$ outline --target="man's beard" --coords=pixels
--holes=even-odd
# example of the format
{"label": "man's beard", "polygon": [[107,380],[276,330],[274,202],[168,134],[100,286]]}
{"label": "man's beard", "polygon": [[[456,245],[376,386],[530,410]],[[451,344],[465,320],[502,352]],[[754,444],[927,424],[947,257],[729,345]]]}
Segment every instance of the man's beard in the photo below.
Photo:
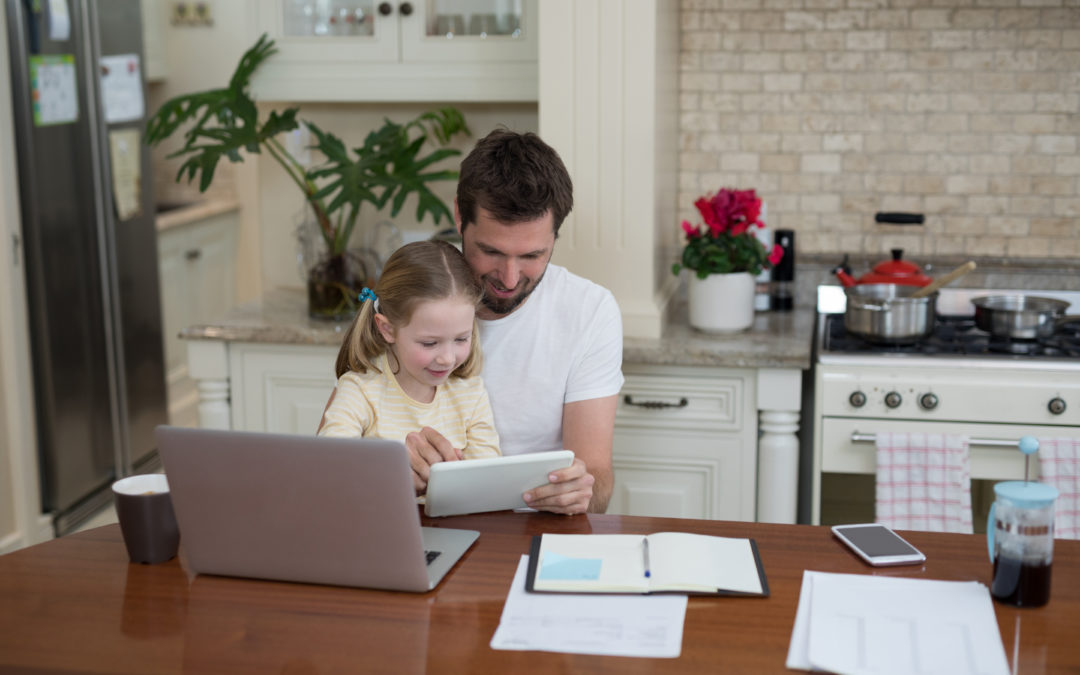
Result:
{"label": "man's beard", "polygon": [[513,311],[525,301],[537,287],[543,278],[543,272],[540,277],[533,283],[529,284],[527,283],[524,289],[514,296],[506,298],[498,298],[485,293],[481,301],[484,307],[500,317],[507,315]]}

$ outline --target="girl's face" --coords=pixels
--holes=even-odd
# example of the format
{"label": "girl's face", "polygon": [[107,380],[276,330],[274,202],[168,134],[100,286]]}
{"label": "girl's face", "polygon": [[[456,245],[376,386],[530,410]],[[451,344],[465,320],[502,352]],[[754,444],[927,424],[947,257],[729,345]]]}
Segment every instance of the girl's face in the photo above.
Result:
{"label": "girl's face", "polygon": [[448,298],[419,302],[407,325],[395,327],[381,314],[376,315],[377,326],[384,339],[391,344],[400,367],[396,377],[404,392],[415,400],[426,403],[433,400],[436,386],[444,383],[455,369],[467,360],[470,352],[475,309],[473,305],[461,297]]}

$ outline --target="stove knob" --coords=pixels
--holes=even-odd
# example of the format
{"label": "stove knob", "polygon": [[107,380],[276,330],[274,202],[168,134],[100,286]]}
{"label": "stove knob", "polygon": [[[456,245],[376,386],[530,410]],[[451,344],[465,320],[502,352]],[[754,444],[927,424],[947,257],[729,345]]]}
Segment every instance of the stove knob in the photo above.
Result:
{"label": "stove knob", "polygon": [[1058,396],[1049,401],[1048,408],[1051,413],[1055,415],[1059,415],[1064,413],[1066,409],[1066,404],[1064,400]]}
{"label": "stove knob", "polygon": [[924,393],[919,399],[919,406],[925,410],[932,410],[937,407],[939,401],[937,396],[932,393]]}
{"label": "stove knob", "polygon": [[902,398],[900,394],[894,391],[887,393],[884,400],[887,407],[895,409],[899,407],[902,402]]}
{"label": "stove knob", "polygon": [[849,397],[849,402],[852,406],[856,408],[860,408],[864,406],[867,402],[867,398],[865,394],[861,391],[854,391]]}

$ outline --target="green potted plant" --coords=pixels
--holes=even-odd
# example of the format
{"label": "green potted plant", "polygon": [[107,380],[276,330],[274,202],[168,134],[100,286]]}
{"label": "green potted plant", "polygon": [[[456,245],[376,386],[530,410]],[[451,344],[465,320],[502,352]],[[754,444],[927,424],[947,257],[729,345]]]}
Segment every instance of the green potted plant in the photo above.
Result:
{"label": "green potted plant", "polygon": [[[314,219],[326,253],[309,267],[307,280],[310,316],[337,320],[350,317],[359,306],[358,295],[364,285],[374,285],[372,264],[349,249],[361,208],[365,201],[380,210],[390,203],[392,217],[396,217],[410,194],[418,195],[417,221],[429,213],[437,225],[444,216],[452,223],[452,214],[446,204],[428,188],[428,182],[457,179],[457,171],[431,168],[437,163],[461,152],[444,146],[457,134],[470,135],[461,112],[450,106],[427,112],[401,125],[386,119],[383,125],[367,134],[362,146],[349,150],[339,138],[306,121],[297,122],[298,107],[272,112],[260,122],[256,104],[247,91],[252,76],[260,64],[277,52],[272,41],[263,35],[242,57],[227,87],[178,96],[166,102],[148,121],[147,142],[154,146],[183,128],[184,146],[168,156],[184,158],[175,180],[199,180],[200,192],[211,186],[217,164],[223,157],[235,163],[243,160],[242,152],[268,154],[283,168],[301,192]],[[296,129],[302,123],[310,131],[325,161],[308,168],[300,163],[278,139],[279,135]]]}

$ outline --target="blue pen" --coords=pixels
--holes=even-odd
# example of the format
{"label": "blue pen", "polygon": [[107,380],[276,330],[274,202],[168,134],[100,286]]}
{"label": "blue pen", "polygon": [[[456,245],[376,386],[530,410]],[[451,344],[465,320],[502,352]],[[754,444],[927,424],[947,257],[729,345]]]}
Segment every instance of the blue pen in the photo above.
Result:
{"label": "blue pen", "polygon": [[649,555],[649,543],[647,537],[643,541],[643,551],[644,571],[644,575],[647,579],[651,576]]}

